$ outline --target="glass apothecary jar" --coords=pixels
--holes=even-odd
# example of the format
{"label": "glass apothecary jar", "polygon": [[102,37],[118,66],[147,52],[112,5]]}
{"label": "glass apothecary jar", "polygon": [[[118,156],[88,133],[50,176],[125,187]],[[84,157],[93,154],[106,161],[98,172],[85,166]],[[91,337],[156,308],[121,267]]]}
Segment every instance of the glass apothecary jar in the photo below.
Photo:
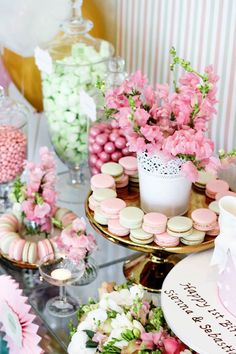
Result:
{"label": "glass apothecary jar", "polygon": [[[107,119],[104,111],[98,107],[97,112],[97,121],[90,125],[89,136],[89,164],[92,176],[93,175],[101,172],[101,166],[107,162],[118,162],[120,158],[124,156],[133,155],[127,147],[127,141],[123,131],[119,127],[118,122],[114,119]],[[114,57],[108,60],[108,72],[105,81],[105,90],[115,89],[121,85],[126,78],[126,74],[124,70],[125,63],[123,58],[118,57]]]}
{"label": "glass apothecary jar", "polygon": [[16,177],[22,174],[24,166],[24,162],[27,157],[27,123],[30,111],[22,104],[14,101],[4,94],[4,90],[0,86],[0,214],[6,211],[10,207],[9,194],[10,185],[14,181]]}
{"label": "glass apothecary jar", "polygon": [[[83,19],[81,13],[82,0],[71,0],[72,10],[71,17],[62,24],[62,34],[45,46],[43,51],[36,52],[36,62],[41,70],[44,107],[48,122],[51,140],[57,155],[68,168],[69,172],[59,175],[59,197],[62,201],[75,202],[83,201],[84,195],[87,191],[86,181],[86,174],[88,170],[88,130],[89,124],[87,116],[82,108],[83,102],[81,102],[80,94],[83,90],[91,96],[96,94],[96,84],[99,79],[104,80],[107,70],[107,60],[112,56],[114,51],[112,46],[109,42],[99,39],[93,38],[89,33],[93,25],[91,21]],[[63,188],[63,195],[60,194]]]}

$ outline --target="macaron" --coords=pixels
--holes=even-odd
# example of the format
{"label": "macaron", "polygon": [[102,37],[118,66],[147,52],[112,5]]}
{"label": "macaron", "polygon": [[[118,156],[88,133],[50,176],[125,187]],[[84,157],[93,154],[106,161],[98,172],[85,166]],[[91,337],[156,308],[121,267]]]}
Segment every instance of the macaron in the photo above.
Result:
{"label": "macaron", "polygon": [[99,173],[101,174],[99,174],[94,175],[91,179],[91,188],[94,192],[95,189],[105,188],[109,188],[114,189],[115,187],[115,181],[113,177],[108,174]]}
{"label": "macaron", "polygon": [[7,228],[8,226],[9,231],[17,231],[19,224],[18,220],[15,215],[8,213],[4,214],[0,217],[0,227],[6,226]]}
{"label": "macaron", "polygon": [[187,236],[191,234],[193,230],[192,228],[193,226],[193,222],[190,218],[182,216],[176,216],[170,218],[167,223],[167,231],[169,235],[179,237]]}
{"label": "macaron", "polygon": [[205,190],[206,186],[207,183],[211,181],[216,179],[216,176],[213,174],[209,172],[203,171],[199,171],[198,174],[198,179],[194,184],[199,188]]}
{"label": "macaron", "polygon": [[50,254],[53,254],[53,248],[50,241],[47,239],[43,239],[45,240],[40,240],[37,245],[38,250],[38,254],[39,260],[43,259],[45,257]]}
{"label": "macaron", "polygon": [[206,231],[206,234],[209,236],[215,237],[219,235],[220,231],[220,228],[218,222],[217,222],[214,228],[214,229]]}
{"label": "macaron", "polygon": [[151,233],[145,231],[141,228],[137,228],[139,229],[131,229],[130,232],[130,236],[129,236],[132,241],[136,243],[143,244],[147,244],[152,243],[154,239],[154,235]]}
{"label": "macaron", "polygon": [[178,245],[180,241],[180,238],[175,236],[170,235],[166,232],[165,232],[161,234],[154,235],[154,241],[158,246],[163,247],[174,247]]}
{"label": "macaron", "polygon": [[123,167],[125,175],[132,176],[136,175],[138,169],[137,162],[137,158],[133,156],[127,156],[119,159],[119,164]]}
{"label": "macaron", "polygon": [[94,213],[94,220],[100,224],[103,225],[108,225],[108,219],[105,213],[102,211],[100,206],[98,207],[96,207]]}
{"label": "macaron", "polygon": [[165,214],[155,212],[151,212],[144,215],[142,228],[143,228],[144,231],[149,232],[153,234],[159,234],[163,233],[166,230],[167,218]]}
{"label": "macaron", "polygon": [[118,198],[108,198],[110,199],[103,200],[100,205],[102,213],[103,212],[109,219],[109,217],[114,218],[115,215],[117,219],[119,216],[119,212],[126,207],[126,204],[122,199]]}
{"label": "macaron", "polygon": [[129,235],[130,231],[128,228],[122,226],[119,221],[118,219],[111,219],[109,220],[108,221],[108,231],[115,235],[123,237]]}
{"label": "macaron", "polygon": [[138,171],[135,175],[131,176],[129,176],[129,181],[133,183],[139,183],[139,178]]}
{"label": "macaron", "polygon": [[219,201],[217,200],[213,201],[208,205],[208,208],[214,212],[218,215],[219,215],[220,211],[219,205]]}
{"label": "macaron", "polygon": [[231,191],[226,191],[228,192],[220,192],[216,194],[215,199],[218,200],[225,196],[231,196],[236,197],[236,193]]}
{"label": "macaron", "polygon": [[121,210],[119,214],[119,220],[121,225],[130,229],[136,229],[141,228],[144,215],[144,213],[140,208],[129,206],[131,207],[127,207]]}
{"label": "macaron", "polygon": [[28,249],[27,262],[31,264],[35,264],[38,258],[37,245],[35,242],[30,242],[29,248]]}
{"label": "macaron", "polygon": [[61,219],[62,226],[65,227],[70,224],[73,223],[71,222],[77,218],[77,215],[71,211],[70,212],[64,215]]}
{"label": "macaron", "polygon": [[27,241],[26,242],[23,249],[22,256],[22,261],[24,262],[28,262],[28,253],[30,245],[30,243],[31,242]]}
{"label": "macaron", "polygon": [[102,189],[98,189],[94,190],[93,194],[92,195],[93,199],[100,204],[100,202],[101,202],[106,199],[113,198],[117,197],[117,194],[115,190],[107,188],[100,188]]}
{"label": "macaron", "polygon": [[212,199],[215,199],[217,193],[227,192],[229,190],[229,186],[227,182],[222,180],[216,179],[211,181],[206,184],[206,192],[205,192],[208,197]]}
{"label": "macaron", "polygon": [[22,259],[22,255],[24,246],[26,241],[23,239],[18,239],[20,240],[16,240],[16,242],[14,246],[13,255],[12,259],[13,258],[18,261],[21,261]]}
{"label": "macaron", "polygon": [[119,180],[116,180],[116,188],[123,188],[127,186],[129,182],[129,179],[128,175],[124,174],[123,175],[120,179],[119,177]]}
{"label": "macaron", "polygon": [[108,163],[104,163],[101,168],[101,171],[103,174],[107,174],[111,176],[116,180],[118,178],[122,176],[124,171],[122,166],[118,163],[114,162],[106,162]]}
{"label": "macaron", "polygon": [[8,255],[11,259],[14,259],[14,254],[15,246],[17,242],[18,241],[19,241],[16,237],[11,243],[9,248]]}
{"label": "macaron", "polygon": [[204,241],[205,233],[204,231],[200,231],[200,230],[193,229],[193,231],[191,235],[185,236],[180,238],[180,240],[183,244],[188,245],[196,245],[202,243]]}
{"label": "macaron", "polygon": [[93,195],[91,195],[88,200],[89,202],[89,208],[94,211],[97,206],[100,206],[100,203],[96,201],[95,200],[93,197]]}
{"label": "macaron", "polygon": [[2,238],[1,238],[0,242],[0,246],[1,250],[4,254],[8,254],[9,252],[10,246],[12,242],[16,239],[20,239],[19,235],[17,233],[13,232],[9,232]]}
{"label": "macaron", "polygon": [[202,231],[206,231],[214,229],[216,225],[217,217],[216,213],[211,210],[207,208],[199,208],[195,210],[194,210],[191,215],[193,221],[193,225],[195,229]]}
{"label": "macaron", "polygon": [[64,217],[63,216],[70,212],[70,210],[66,208],[59,208],[56,210],[55,217],[56,219],[60,221],[62,221],[60,220]]}

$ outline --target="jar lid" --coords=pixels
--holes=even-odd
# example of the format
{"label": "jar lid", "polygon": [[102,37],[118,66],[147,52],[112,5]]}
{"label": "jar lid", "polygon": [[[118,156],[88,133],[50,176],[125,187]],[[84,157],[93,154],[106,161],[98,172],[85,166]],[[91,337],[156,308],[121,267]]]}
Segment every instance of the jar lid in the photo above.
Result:
{"label": "jar lid", "polygon": [[2,86],[0,86],[0,125],[10,125],[14,126],[18,128],[21,128],[26,124],[29,113],[28,108],[22,104],[16,101],[12,100],[9,96],[5,95],[4,90]]}
{"label": "jar lid", "polygon": [[73,65],[87,65],[101,62],[113,55],[114,51],[113,46],[107,41],[95,38],[90,35],[89,32],[93,27],[93,22],[83,18],[81,12],[82,0],[71,0],[71,17],[63,22],[61,25],[61,33],[57,35],[55,39],[42,47],[48,51],[53,61],[55,61],[59,64],[72,66]]}

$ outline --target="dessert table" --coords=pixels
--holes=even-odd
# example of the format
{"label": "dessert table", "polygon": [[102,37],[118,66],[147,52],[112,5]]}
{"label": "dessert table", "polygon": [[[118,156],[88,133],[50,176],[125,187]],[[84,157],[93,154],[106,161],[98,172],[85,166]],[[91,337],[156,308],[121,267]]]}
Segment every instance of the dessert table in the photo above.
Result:
{"label": "dessert table", "polygon": [[[68,323],[70,318],[63,319],[54,317],[48,314],[45,310],[45,305],[48,299],[58,294],[58,288],[50,286],[39,278],[38,271],[16,269],[4,260],[0,260],[0,274],[6,273],[13,276],[19,283],[24,292],[28,297],[30,303],[38,319],[40,326],[40,331],[43,332],[43,344],[46,349],[46,353],[54,353],[52,354],[66,353],[66,349],[69,342],[69,332]],[[89,297],[97,298],[98,294],[98,289],[102,282],[107,281],[114,281],[121,283],[125,281],[123,273],[123,262],[132,254],[136,254],[131,250],[111,243],[99,236],[95,235],[97,241],[98,247],[94,255],[99,267],[97,279],[88,285],[78,286],[67,286],[67,292],[74,296],[79,298],[82,303],[86,303]],[[38,152],[40,146],[47,146],[51,148],[46,121],[44,114],[38,114],[32,111],[32,114],[28,123],[28,159],[36,161],[39,159]],[[81,217],[85,217],[84,204],[84,200],[78,200],[78,204],[73,204],[58,202],[59,206],[69,208]],[[56,157],[57,167],[57,172],[59,173],[67,169]],[[12,96],[22,100],[22,96],[13,88]],[[87,227],[88,231],[94,232],[88,222]]]}

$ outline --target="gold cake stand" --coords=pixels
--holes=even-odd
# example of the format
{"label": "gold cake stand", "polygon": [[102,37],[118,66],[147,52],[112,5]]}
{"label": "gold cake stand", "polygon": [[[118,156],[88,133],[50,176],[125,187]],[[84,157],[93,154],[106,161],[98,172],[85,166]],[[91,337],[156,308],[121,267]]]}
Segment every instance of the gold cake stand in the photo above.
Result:
{"label": "gold cake stand", "polygon": [[[107,226],[101,225],[94,220],[94,212],[89,207],[88,199],[92,192],[90,192],[85,202],[85,211],[88,219],[92,227],[101,235],[108,240],[116,244],[141,252],[141,254],[132,256],[124,263],[123,269],[126,279],[138,284],[140,284],[146,289],[153,292],[158,292],[160,291],[165,277],[175,264],[183,258],[185,254],[193,253],[209,249],[214,246],[214,237],[206,236],[203,243],[198,245],[188,246],[180,243],[177,247],[160,247],[153,243],[146,245],[141,245],[130,240],[129,236],[121,237],[115,235],[109,232]],[[139,189],[137,184],[129,184],[129,186],[125,188],[117,189],[118,197],[124,200],[128,206],[140,206],[139,193]],[[196,189],[192,189],[189,209],[186,215],[190,216],[192,211],[198,208],[207,207],[209,202],[205,195]]]}

